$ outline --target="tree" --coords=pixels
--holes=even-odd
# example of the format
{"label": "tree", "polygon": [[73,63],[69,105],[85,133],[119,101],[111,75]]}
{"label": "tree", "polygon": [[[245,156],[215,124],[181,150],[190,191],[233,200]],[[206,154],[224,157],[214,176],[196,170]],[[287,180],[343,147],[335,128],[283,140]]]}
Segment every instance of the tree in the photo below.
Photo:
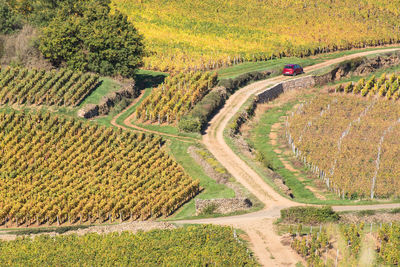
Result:
{"label": "tree", "polygon": [[22,24],[20,19],[18,15],[12,10],[5,0],[0,0],[0,33],[3,34],[9,34],[14,32],[22,28]]}
{"label": "tree", "polygon": [[105,1],[90,1],[79,1],[60,10],[52,21],[50,21],[49,25],[43,28],[42,35],[39,42],[39,49],[43,54],[47,58],[56,66],[64,64],[75,70],[96,72],[105,75],[120,75],[126,77],[132,77],[136,69],[142,65],[142,59],[145,53],[143,42],[143,38],[125,16],[118,11],[111,13],[108,5],[100,4]]}

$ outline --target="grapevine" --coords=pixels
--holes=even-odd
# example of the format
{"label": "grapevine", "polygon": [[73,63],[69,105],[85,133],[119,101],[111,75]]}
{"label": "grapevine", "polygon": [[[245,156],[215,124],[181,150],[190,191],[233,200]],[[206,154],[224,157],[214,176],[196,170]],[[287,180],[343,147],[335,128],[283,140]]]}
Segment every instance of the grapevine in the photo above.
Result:
{"label": "grapevine", "polygon": [[199,183],[191,179],[178,164],[161,149],[162,139],[150,135],[130,133],[86,124],[79,121],[51,115],[47,113],[42,114],[10,113],[0,112],[0,150],[2,154],[0,161],[0,224],[16,224],[69,223],[102,221],[117,219],[123,220],[167,216],[199,192]]}

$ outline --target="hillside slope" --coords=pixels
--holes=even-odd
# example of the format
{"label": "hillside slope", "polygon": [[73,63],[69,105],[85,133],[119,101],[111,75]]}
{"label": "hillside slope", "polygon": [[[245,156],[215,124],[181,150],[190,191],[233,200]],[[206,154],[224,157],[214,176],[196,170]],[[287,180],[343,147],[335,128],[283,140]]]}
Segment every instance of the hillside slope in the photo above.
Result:
{"label": "hillside slope", "polygon": [[146,60],[146,67],[165,71],[173,69],[182,70],[194,65],[198,68],[207,67],[215,67],[233,61],[242,61],[242,57],[248,60],[264,60],[281,54],[301,56],[329,50],[346,49],[386,43],[397,42],[400,36],[399,27],[400,1],[380,0],[365,0],[361,1],[353,0],[344,1],[332,0],[328,1],[314,0],[310,1],[300,0],[279,1],[275,0],[262,1],[254,0],[245,1],[237,0],[205,0],[201,1],[183,0],[150,0],[140,1],[112,0],[113,6],[126,14],[145,37],[147,45],[155,54]]}

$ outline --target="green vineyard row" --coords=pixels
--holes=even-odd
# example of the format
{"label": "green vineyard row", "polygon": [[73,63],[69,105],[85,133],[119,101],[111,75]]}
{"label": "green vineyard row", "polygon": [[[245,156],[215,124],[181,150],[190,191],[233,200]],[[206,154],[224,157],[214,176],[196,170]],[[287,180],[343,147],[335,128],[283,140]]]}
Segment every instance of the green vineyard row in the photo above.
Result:
{"label": "green vineyard row", "polygon": [[99,82],[99,76],[66,70],[67,69],[47,71],[34,69],[30,70],[25,68],[15,67],[8,67],[4,68],[0,68],[0,104],[19,104],[40,105],[75,106],[79,105],[84,98],[93,91]]}
{"label": "green vineyard row", "polygon": [[79,121],[55,116],[48,114],[2,113],[0,115],[0,224],[27,224],[58,223],[101,222],[118,218],[122,220],[167,216],[199,192],[199,182],[191,179],[184,171],[161,147],[162,142],[161,138],[143,134],[137,134],[86,124]]}
{"label": "green vineyard row", "polygon": [[68,235],[52,237],[44,235],[32,239],[28,238],[8,242],[0,241],[0,266],[7,266],[259,266],[248,252],[243,242],[238,242],[234,236],[234,230],[228,227],[210,226],[192,226],[171,230],[155,230],[145,233],[141,232],[134,234],[128,232],[100,235],[93,233],[82,236]]}

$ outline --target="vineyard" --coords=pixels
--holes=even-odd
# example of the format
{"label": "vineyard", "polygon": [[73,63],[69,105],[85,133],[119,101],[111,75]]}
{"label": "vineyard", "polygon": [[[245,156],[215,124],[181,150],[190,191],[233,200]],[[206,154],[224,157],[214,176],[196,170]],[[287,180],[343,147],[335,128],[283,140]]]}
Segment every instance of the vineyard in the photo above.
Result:
{"label": "vineyard", "polygon": [[216,75],[209,72],[189,72],[167,77],[163,84],[152,90],[151,94],[143,101],[136,111],[136,117],[144,121],[163,123],[173,123],[189,112],[194,106],[198,102],[216,85],[217,79]]}
{"label": "vineyard", "polygon": [[86,96],[92,92],[99,82],[99,78],[97,75],[85,74],[64,69],[60,70],[47,71],[34,69],[30,70],[25,68],[15,67],[0,68],[0,105],[9,104],[49,105],[66,106],[77,106]]}
{"label": "vineyard", "polygon": [[40,114],[10,113],[0,112],[0,150],[2,154],[0,161],[0,223],[13,225],[52,224],[112,221],[116,219],[125,220],[146,219],[152,217],[167,216],[199,192],[199,181],[193,181],[176,162],[163,151],[161,138],[143,134],[138,134],[86,124],[79,121],[53,116],[48,113]]}
{"label": "vineyard", "polygon": [[[398,137],[400,133],[400,107],[398,103],[379,97],[372,97],[365,98],[352,95],[344,95],[340,93],[335,95],[320,95],[308,102],[298,106],[287,119],[287,137],[296,156],[302,162],[326,184],[328,188],[342,198],[385,198],[392,197],[397,198],[400,194],[400,168],[395,160],[400,154],[400,145]],[[390,91],[392,87],[387,83],[381,81],[382,85]],[[355,85],[358,91],[364,90],[361,86]]]}
{"label": "vineyard", "polygon": [[347,84],[341,84],[336,88],[335,92],[343,92],[348,93],[359,94],[363,96],[373,96],[377,95],[381,97],[384,97],[389,100],[392,99],[397,101],[400,97],[400,84],[399,80],[400,76],[395,74],[388,76],[384,73],[381,77],[377,79],[374,75],[370,79],[366,80],[363,78],[356,83],[351,82]]}
{"label": "vineyard", "polygon": [[133,234],[128,232],[107,234],[108,235],[88,234],[83,236],[69,235],[52,237],[44,235],[32,239],[28,238],[8,242],[0,241],[0,266],[7,266],[259,266],[248,252],[243,243],[236,240],[234,230],[228,227],[206,226],[190,226],[173,230],[157,230],[145,233],[139,233]]}
{"label": "vineyard", "polygon": [[[400,223],[381,224],[367,224],[361,223],[358,224],[323,225],[318,228],[307,227],[308,229],[301,225],[293,225],[289,226],[289,233],[291,237],[291,247],[306,260],[310,266],[397,266],[400,262]],[[362,256],[363,252],[368,254],[373,261],[368,264],[362,261]]]}
{"label": "vineyard", "polygon": [[389,0],[343,1],[298,1],[294,0],[284,1],[263,1],[253,0],[245,1],[235,0],[223,1],[207,0],[203,1],[181,0],[166,1],[158,0],[138,1],[112,0],[112,6],[127,15],[145,38],[145,43],[154,54],[145,59],[145,68],[172,72],[176,71],[201,70],[211,69],[247,61],[260,61],[282,56],[305,56],[323,52],[399,42],[400,37],[398,17],[400,12],[398,2]]}

